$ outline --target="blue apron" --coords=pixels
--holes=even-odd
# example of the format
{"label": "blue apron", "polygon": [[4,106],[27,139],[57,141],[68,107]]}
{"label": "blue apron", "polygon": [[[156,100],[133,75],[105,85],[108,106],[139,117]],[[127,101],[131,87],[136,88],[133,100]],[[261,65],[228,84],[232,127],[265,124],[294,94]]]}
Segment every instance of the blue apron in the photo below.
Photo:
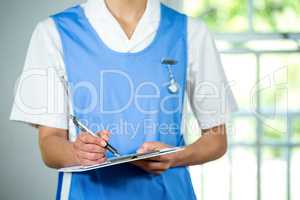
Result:
{"label": "blue apron", "polygon": [[[156,36],[150,45],[143,50],[135,53],[121,53],[108,48],[95,31],[89,22],[80,6],[76,6],[56,15],[52,16],[61,38],[68,81],[71,88],[72,112],[93,131],[99,131],[105,129],[111,131],[110,143],[119,150],[120,154],[127,154],[134,153],[146,141],[157,141],[173,146],[180,146],[185,145],[181,131],[181,122],[186,78],[187,58],[187,17],[161,4],[161,20]],[[196,199],[188,170],[184,167],[178,167],[170,169],[160,175],[150,174],[131,164],[124,164],[82,173],[72,173],[68,190],[63,192],[64,178],[65,174],[59,174],[59,180],[57,194],[57,199],[86,200],[117,200],[121,199],[138,200],[190,200]],[[160,63],[163,58],[171,58],[179,61],[172,69],[174,76],[180,87],[178,94],[171,94],[168,90],[169,79],[168,68]],[[113,156],[108,152],[107,157]]]}

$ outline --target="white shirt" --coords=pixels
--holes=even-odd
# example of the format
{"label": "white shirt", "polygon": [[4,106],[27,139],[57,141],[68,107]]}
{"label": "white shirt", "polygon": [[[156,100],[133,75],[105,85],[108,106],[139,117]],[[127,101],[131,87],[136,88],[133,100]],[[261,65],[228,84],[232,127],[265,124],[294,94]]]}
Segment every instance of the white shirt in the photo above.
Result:
{"label": "white shirt", "polygon": [[[57,30],[52,19],[48,18],[38,24],[32,36],[28,51],[23,72],[20,77],[17,87],[15,99],[12,110],[10,119],[25,122],[34,125],[41,125],[55,128],[68,129],[69,125],[64,92],[63,86],[60,81],[57,81],[57,73],[50,73],[50,69],[61,70],[65,70],[61,40]],[[196,118],[201,129],[207,129],[225,123],[230,113],[236,110],[236,103],[227,82],[221,62],[212,35],[208,30],[204,23],[198,19],[188,18],[188,62],[187,85],[185,95],[185,103],[183,113],[184,124],[190,117],[191,112]],[[115,51],[124,52],[135,52],[143,50],[151,43],[154,38],[160,22],[160,2],[157,0],[149,0],[144,14],[138,24],[131,39],[128,38],[117,21],[107,8],[104,0],[89,0],[81,5],[89,21],[107,46]]]}

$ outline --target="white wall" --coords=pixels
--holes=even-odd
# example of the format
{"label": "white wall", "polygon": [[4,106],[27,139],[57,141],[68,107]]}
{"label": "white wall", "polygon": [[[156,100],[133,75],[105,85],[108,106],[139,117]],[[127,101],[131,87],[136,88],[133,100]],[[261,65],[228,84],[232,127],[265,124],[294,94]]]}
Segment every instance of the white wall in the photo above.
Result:
{"label": "white wall", "polygon": [[51,14],[61,10],[78,1],[74,0],[63,0],[59,1],[41,0],[28,0],[24,1],[18,0],[9,0],[5,1],[1,0],[0,13],[0,71],[0,87],[1,85],[0,116],[1,133],[0,144],[0,200],[46,200],[54,199],[56,186],[56,172],[45,167],[41,161],[38,148],[37,131],[27,125],[11,122],[8,119],[12,103],[14,83],[17,77],[21,72],[31,34],[35,26],[40,20],[44,19]]}

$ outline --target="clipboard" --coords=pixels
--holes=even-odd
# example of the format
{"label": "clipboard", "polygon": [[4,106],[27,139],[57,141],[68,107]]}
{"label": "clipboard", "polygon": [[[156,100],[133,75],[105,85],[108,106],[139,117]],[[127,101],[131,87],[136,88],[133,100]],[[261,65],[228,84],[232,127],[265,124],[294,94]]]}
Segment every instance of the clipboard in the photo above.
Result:
{"label": "clipboard", "polygon": [[88,166],[75,166],[58,169],[59,172],[83,172],[97,169],[107,167],[124,163],[127,163],[139,160],[141,160],[156,157],[158,156],[170,154],[184,150],[184,147],[174,147],[172,148],[168,148],[156,151],[153,151],[145,153],[139,153],[126,155],[118,157],[109,158],[106,162],[100,164]]}

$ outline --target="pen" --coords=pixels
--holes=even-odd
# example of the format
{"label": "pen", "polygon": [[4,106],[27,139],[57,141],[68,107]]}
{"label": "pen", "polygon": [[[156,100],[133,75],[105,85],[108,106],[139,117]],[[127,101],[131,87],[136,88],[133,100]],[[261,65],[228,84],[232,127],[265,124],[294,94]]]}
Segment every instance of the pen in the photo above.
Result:
{"label": "pen", "polygon": [[[90,130],[78,120],[77,119],[75,116],[71,115],[70,116],[75,126],[79,128],[81,131],[90,133],[92,135],[96,137],[100,137],[99,136],[95,134],[95,133]],[[104,147],[107,149],[116,156],[119,157],[120,155],[116,149],[107,142],[105,143],[108,144]]]}

